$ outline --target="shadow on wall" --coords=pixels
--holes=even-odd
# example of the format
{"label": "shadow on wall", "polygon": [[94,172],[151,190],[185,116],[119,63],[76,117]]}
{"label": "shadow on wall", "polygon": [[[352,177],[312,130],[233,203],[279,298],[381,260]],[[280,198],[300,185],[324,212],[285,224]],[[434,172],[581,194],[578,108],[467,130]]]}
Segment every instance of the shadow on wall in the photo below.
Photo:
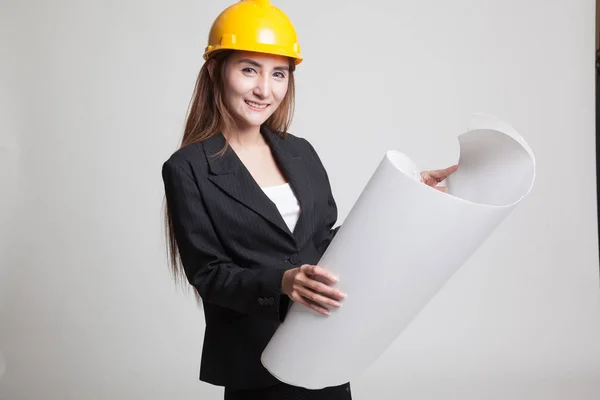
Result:
{"label": "shadow on wall", "polygon": [[[0,197],[0,320],[3,316],[3,309],[5,305],[5,301],[4,297],[6,292],[5,288],[8,283],[8,270],[11,263],[6,260],[7,255],[9,232],[11,232],[11,225],[16,203],[17,179],[18,179],[17,172],[19,156],[18,148],[13,144],[0,143],[0,187],[2,187],[2,194]],[[0,347],[0,380],[6,371],[6,360],[3,353],[3,349]],[[3,321],[0,321],[0,326],[3,326]]]}
{"label": "shadow on wall", "polygon": [[600,6],[600,0],[596,0],[596,33],[595,31],[596,39],[596,56],[595,60],[596,68],[596,119],[596,176],[597,211],[598,225],[599,247],[600,249],[600,202],[598,201],[600,184],[600,104],[599,100],[600,88],[600,51],[599,47],[600,41],[600,14],[599,10]]}
{"label": "shadow on wall", "polygon": [[0,352],[0,380],[4,374],[5,370],[6,370],[6,365],[4,357],[1,351]]}

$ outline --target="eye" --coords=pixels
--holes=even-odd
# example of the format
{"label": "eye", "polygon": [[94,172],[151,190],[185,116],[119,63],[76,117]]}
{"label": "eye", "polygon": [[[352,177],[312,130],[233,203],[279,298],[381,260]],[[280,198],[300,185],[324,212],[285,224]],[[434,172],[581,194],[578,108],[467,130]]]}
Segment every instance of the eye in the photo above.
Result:
{"label": "eye", "polygon": [[253,68],[249,67],[245,67],[247,68],[243,68],[242,71],[246,73],[256,73],[256,72]]}
{"label": "eye", "polygon": [[281,79],[285,78],[285,74],[282,72],[278,71],[273,74],[278,78],[282,78]]}

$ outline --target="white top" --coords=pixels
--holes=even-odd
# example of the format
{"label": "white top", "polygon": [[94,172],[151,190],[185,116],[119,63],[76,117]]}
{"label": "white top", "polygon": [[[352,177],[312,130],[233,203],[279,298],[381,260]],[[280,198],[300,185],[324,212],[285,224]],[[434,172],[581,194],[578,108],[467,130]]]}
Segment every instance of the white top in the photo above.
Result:
{"label": "white top", "polygon": [[274,204],[275,204],[277,208],[291,232],[293,232],[299,216],[300,208],[299,202],[295,196],[289,183],[285,183],[285,184],[261,188]]}

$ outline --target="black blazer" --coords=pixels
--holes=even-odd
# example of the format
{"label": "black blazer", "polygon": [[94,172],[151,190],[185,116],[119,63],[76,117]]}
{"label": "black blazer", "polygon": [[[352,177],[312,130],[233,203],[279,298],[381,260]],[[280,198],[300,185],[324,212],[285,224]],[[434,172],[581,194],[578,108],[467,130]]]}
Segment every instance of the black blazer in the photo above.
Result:
{"label": "black blazer", "polygon": [[270,385],[278,382],[261,364],[259,357],[285,315],[291,300],[280,291],[284,271],[305,264],[317,264],[336,232],[333,227],[337,219],[337,210],[326,171],[313,147],[307,140],[288,134],[283,138],[263,125],[261,132],[269,145],[276,160],[298,198],[301,210],[294,232],[290,231],[273,202],[266,196],[230,146],[224,156],[214,156],[226,142],[222,134],[178,150],[163,164],[162,173],[168,208],[173,218],[174,232],[188,281],[197,289],[202,298],[206,325],[199,379],[216,385],[234,388],[246,388]]}

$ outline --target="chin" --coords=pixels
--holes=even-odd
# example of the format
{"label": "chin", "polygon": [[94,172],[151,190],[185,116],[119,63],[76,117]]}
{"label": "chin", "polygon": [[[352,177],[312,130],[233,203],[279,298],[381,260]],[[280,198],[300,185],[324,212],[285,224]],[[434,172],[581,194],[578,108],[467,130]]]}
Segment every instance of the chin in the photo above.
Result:
{"label": "chin", "polygon": [[247,116],[240,117],[239,120],[241,126],[252,127],[259,127],[265,123],[272,114],[268,114],[270,115],[266,115],[259,117],[261,118],[250,118]]}

